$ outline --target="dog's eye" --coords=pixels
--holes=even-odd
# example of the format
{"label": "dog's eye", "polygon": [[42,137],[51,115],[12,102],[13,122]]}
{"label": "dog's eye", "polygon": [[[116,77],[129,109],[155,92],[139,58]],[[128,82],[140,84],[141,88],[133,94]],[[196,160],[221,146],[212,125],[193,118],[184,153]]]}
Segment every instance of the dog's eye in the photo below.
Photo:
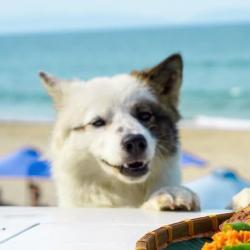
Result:
{"label": "dog's eye", "polygon": [[96,118],[91,124],[92,126],[97,127],[105,126],[106,124],[105,120],[104,120],[101,118]]}
{"label": "dog's eye", "polygon": [[145,112],[139,112],[137,116],[140,121],[142,121],[146,122],[150,120],[152,116],[153,115],[149,112],[143,111]]}

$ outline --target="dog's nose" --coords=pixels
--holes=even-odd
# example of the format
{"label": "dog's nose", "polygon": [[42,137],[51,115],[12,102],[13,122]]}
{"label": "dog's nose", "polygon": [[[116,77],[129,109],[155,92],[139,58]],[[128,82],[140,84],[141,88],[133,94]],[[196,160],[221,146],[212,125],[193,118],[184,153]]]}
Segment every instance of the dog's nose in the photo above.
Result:
{"label": "dog's nose", "polygon": [[129,134],[122,140],[122,144],[127,153],[131,154],[129,155],[137,156],[141,154],[146,150],[147,146],[147,142],[144,136],[140,134]]}

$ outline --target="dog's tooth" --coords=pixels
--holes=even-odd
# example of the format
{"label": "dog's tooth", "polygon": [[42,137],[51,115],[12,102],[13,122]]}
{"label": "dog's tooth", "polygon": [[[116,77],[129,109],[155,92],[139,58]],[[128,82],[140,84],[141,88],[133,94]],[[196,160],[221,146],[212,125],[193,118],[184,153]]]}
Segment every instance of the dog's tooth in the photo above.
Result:
{"label": "dog's tooth", "polygon": [[126,168],[129,168],[129,165],[127,164],[122,165]]}

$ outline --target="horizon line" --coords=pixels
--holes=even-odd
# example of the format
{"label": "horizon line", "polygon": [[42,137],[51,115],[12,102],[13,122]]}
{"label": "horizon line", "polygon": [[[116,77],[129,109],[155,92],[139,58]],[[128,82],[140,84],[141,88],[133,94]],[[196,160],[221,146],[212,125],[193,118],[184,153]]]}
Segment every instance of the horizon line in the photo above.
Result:
{"label": "horizon line", "polygon": [[240,25],[244,26],[246,25],[250,25],[250,20],[236,20],[232,21],[212,21],[196,22],[182,23],[160,24],[156,24],[148,25],[150,24],[140,25],[127,25],[115,26],[99,27],[81,28],[77,27],[67,28],[48,28],[24,30],[0,31],[0,36],[31,35],[47,34],[56,33],[72,33],[76,32],[93,33],[112,32],[140,30],[170,28],[199,28],[218,27],[235,26]]}

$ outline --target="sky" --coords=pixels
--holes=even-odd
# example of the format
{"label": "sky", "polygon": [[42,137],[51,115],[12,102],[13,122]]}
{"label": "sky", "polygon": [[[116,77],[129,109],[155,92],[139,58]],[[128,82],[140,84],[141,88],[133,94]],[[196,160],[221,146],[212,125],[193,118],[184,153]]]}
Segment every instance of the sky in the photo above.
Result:
{"label": "sky", "polygon": [[0,32],[23,32],[61,30],[88,29],[109,29],[116,28],[157,26],[170,25],[189,25],[197,24],[199,25],[212,23],[217,24],[223,23],[246,22],[250,22],[250,0],[145,0],[56,0],[0,0]]}

